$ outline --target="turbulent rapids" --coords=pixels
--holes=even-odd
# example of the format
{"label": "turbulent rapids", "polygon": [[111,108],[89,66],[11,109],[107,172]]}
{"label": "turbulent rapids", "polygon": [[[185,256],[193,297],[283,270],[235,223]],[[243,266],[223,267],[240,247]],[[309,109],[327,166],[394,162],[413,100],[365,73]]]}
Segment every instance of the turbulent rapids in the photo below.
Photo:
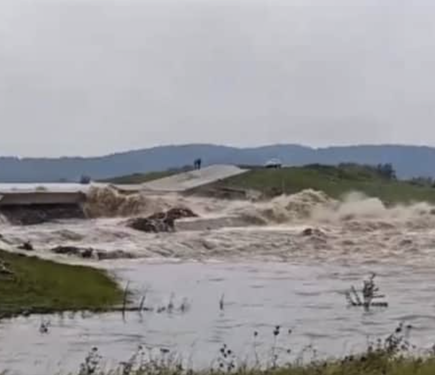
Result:
{"label": "turbulent rapids", "polygon": [[[352,193],[337,201],[318,191],[310,190],[269,200],[230,200],[178,195],[122,194],[113,188],[90,188],[83,210],[85,218],[52,220],[36,225],[15,225],[4,218],[0,223],[0,248],[28,253],[61,261],[97,266],[109,270],[125,285],[130,285],[135,304],[139,305],[146,294],[146,303],[155,308],[187,300],[190,306],[186,314],[128,313],[124,320],[118,313],[78,317],[52,317],[52,333],[42,337],[38,330],[42,317],[19,318],[4,325],[1,330],[0,360],[6,368],[17,369],[17,374],[45,374],[52,358],[62,358],[62,371],[76,370],[89,349],[98,346],[106,358],[116,364],[131,356],[139,343],[159,348],[172,348],[189,356],[195,343],[200,349],[194,365],[210,365],[222,341],[241,353],[259,329],[261,337],[272,338],[271,331],[277,324],[295,329],[291,339],[297,347],[314,344],[323,357],[341,356],[344,350],[364,350],[368,338],[388,335],[402,320],[415,326],[418,347],[429,348],[433,345],[434,322],[432,297],[435,284],[433,265],[435,242],[435,207],[425,203],[387,207],[379,200]],[[370,272],[378,274],[391,307],[378,312],[347,309],[344,292],[352,285],[357,285]]]}
{"label": "turbulent rapids", "polygon": [[[108,187],[90,189],[83,209],[88,219],[61,220],[32,226],[13,226],[3,219],[0,223],[1,247],[15,250],[24,243],[31,243],[34,251],[43,256],[53,256],[53,249],[57,249],[56,254],[70,254],[64,248],[77,248],[70,255],[93,257],[98,259],[142,257],[148,258],[208,259],[256,257],[288,260],[300,257],[331,258],[336,257],[344,259],[349,255],[371,259],[375,256],[380,260],[389,256],[401,256],[405,254],[419,254],[418,260],[424,262],[430,255],[435,244],[435,208],[425,203],[403,206],[385,207],[380,200],[353,193],[337,201],[318,191],[308,190],[292,195],[279,197],[266,201],[237,201],[183,196],[175,194],[157,195],[134,194],[124,195]],[[132,218],[144,218],[173,209],[187,210],[193,214],[175,219],[171,233],[145,233],[128,224]]]}

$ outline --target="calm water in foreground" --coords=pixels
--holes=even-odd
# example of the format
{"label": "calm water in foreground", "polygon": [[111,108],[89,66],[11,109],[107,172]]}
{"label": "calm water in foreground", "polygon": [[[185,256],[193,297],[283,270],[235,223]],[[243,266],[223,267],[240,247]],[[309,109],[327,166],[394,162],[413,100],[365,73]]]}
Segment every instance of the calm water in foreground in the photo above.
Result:
{"label": "calm water in foreground", "polygon": [[[0,368],[11,370],[12,374],[46,375],[60,371],[76,371],[90,349],[97,345],[108,367],[127,360],[139,345],[156,348],[166,348],[177,352],[189,359],[195,367],[208,366],[217,358],[220,346],[225,343],[242,359],[253,359],[255,351],[262,357],[272,346],[274,341],[272,331],[277,324],[283,327],[277,346],[291,348],[297,357],[307,345],[313,344],[319,356],[339,356],[366,348],[368,337],[374,340],[391,333],[401,320],[413,325],[412,342],[423,348],[429,348],[435,341],[435,274],[432,269],[423,267],[373,264],[363,264],[354,267],[324,262],[320,264],[259,262],[251,263],[233,263],[213,262],[153,263],[137,260],[109,265],[123,281],[129,280],[137,302],[146,294],[145,306],[157,309],[173,301],[174,309],[172,313],[162,312],[127,313],[124,321],[120,313],[88,316],[65,314],[61,316],[20,318],[0,323]],[[348,309],[343,292],[352,285],[360,286],[362,280],[371,270],[379,273],[377,281],[391,308],[367,312],[354,308]],[[51,321],[49,334],[40,334],[39,327],[42,319]],[[224,294],[224,309],[220,310],[219,301]],[[185,312],[178,311],[184,300]],[[255,330],[260,334],[254,339]],[[288,329],[294,332],[288,336]]]}

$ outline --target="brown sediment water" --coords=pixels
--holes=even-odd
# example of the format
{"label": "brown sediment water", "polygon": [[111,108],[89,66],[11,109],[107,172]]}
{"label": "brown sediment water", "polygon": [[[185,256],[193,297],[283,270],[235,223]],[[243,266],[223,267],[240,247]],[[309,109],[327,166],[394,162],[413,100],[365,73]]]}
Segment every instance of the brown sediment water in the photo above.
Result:
{"label": "brown sediment water", "polygon": [[[172,195],[136,198],[130,196],[129,200],[136,201],[142,199],[146,202],[139,211],[136,204],[129,216],[145,216],[174,207],[187,207],[200,217],[176,221],[176,233],[145,233],[126,227],[127,217],[115,215],[111,205],[103,212],[104,204],[98,203],[98,209],[88,208],[95,213],[100,209],[100,216],[94,219],[60,221],[25,227],[13,226],[3,222],[0,227],[3,238],[0,246],[14,249],[24,241],[31,241],[37,254],[48,255],[50,248],[62,245],[94,248],[98,251],[143,258],[174,258],[187,260],[222,259],[271,258],[287,261],[297,259],[326,259],[330,261],[346,259],[351,255],[353,262],[357,259],[398,260],[403,256],[410,257],[411,262],[424,264],[431,263],[433,258],[432,250],[435,243],[435,208],[424,203],[386,208],[378,199],[364,197],[358,194],[352,194],[339,201],[328,198],[325,194],[309,190],[294,195],[280,197],[266,202],[228,201]],[[306,228],[316,229],[307,235]]]}
{"label": "brown sediment water", "polygon": [[[37,254],[65,261],[77,262],[105,267],[112,271],[124,282],[130,281],[136,303],[147,295],[145,305],[155,309],[168,304],[172,294],[175,308],[187,299],[189,307],[186,311],[133,313],[127,313],[124,322],[119,313],[90,316],[52,316],[49,335],[41,335],[38,330],[42,317],[18,318],[0,323],[0,368],[10,369],[18,374],[45,374],[47,369],[76,370],[91,346],[98,346],[103,356],[113,365],[126,360],[139,344],[157,348],[168,347],[192,358],[197,366],[209,365],[216,356],[221,343],[225,343],[242,356],[252,349],[254,331],[258,331],[262,348],[266,351],[273,341],[272,331],[275,325],[291,328],[294,335],[282,339],[297,352],[312,343],[321,355],[342,355],[365,348],[368,335],[374,338],[390,333],[401,320],[415,326],[412,338],[419,347],[429,348],[435,341],[435,323],[432,298],[435,285],[435,223],[434,208],[425,202],[386,208],[379,200],[354,193],[338,201],[314,191],[305,191],[295,195],[279,197],[268,202],[228,201],[172,195],[129,199],[144,199],[147,203],[129,212],[114,212],[112,208],[89,220],[70,220],[27,227],[12,226],[5,222],[0,223],[1,246],[13,250],[24,241],[31,241]],[[126,216],[144,215],[178,206],[188,207],[200,217],[178,221],[176,232],[151,234],[133,230],[125,226]],[[347,308],[344,293],[351,285],[360,286],[363,278],[371,271],[378,273],[378,283],[390,304],[389,308],[366,312]],[[120,259],[102,261],[81,259],[51,254],[49,249],[59,245],[91,247],[105,252],[119,254]],[[132,260],[121,259],[126,253],[139,258]],[[218,304],[223,294],[225,301],[223,311]]]}

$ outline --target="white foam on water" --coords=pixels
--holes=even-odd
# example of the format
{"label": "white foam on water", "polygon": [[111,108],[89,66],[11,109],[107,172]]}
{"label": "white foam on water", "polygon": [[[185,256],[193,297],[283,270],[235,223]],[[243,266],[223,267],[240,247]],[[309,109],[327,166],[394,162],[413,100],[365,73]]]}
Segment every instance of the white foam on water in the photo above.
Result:
{"label": "white foam on water", "polygon": [[[405,320],[417,327],[417,342],[425,346],[428,332],[435,332],[431,295],[435,282],[433,270],[435,263],[435,225],[434,206],[424,203],[387,207],[377,199],[353,193],[338,201],[318,192],[310,190],[261,202],[231,201],[174,195],[154,196],[135,194],[127,196],[106,188],[92,191],[87,210],[92,220],[75,220],[22,227],[0,222],[0,246],[13,250],[24,241],[31,241],[39,255],[75,263],[89,264],[115,271],[123,282],[130,281],[138,299],[149,286],[151,304],[164,303],[172,293],[181,298],[188,297],[192,304],[191,315],[148,315],[142,318],[132,313],[124,323],[117,314],[108,314],[91,318],[53,317],[52,334],[42,337],[37,333],[41,317],[21,318],[0,326],[0,364],[25,375],[31,368],[35,374],[44,373],[53,358],[62,362],[62,370],[74,370],[92,346],[99,346],[103,355],[115,364],[129,357],[139,344],[173,348],[189,355],[195,342],[202,348],[193,353],[199,364],[208,364],[224,341],[238,351],[250,346],[254,329],[269,337],[275,324],[295,329],[293,345],[315,344],[324,355],[344,355],[353,350],[363,349],[368,335],[387,335],[399,321]],[[343,291],[352,284],[360,282],[366,273],[373,270],[379,273],[382,292],[387,294],[391,309],[368,314],[358,310],[346,310]],[[133,230],[125,226],[128,216],[142,216],[179,206],[191,208],[200,218],[186,220],[191,226],[173,233],[151,234]],[[49,249],[59,245],[90,247],[109,252],[120,250],[141,258],[133,260],[119,259],[100,262],[50,254]],[[229,305],[223,314],[219,312],[218,302],[224,292]]]}
{"label": "white foam on water", "polygon": [[[50,248],[61,245],[72,245],[82,247],[92,247],[100,251],[117,252],[119,256],[130,255],[137,257],[153,257],[202,260],[211,258],[224,259],[243,259],[247,256],[260,258],[269,257],[286,261],[302,257],[324,258],[331,260],[351,256],[367,259],[375,258],[381,260],[393,257],[399,258],[406,254],[412,255],[413,262],[432,261],[432,254],[435,247],[435,208],[428,203],[420,203],[387,207],[379,200],[356,193],[350,194],[339,201],[332,199],[323,193],[311,190],[306,190],[296,194],[259,202],[222,200],[211,198],[188,197],[174,194],[152,196],[138,193],[124,195],[109,187],[100,188],[92,187],[86,209],[92,220],[75,220],[31,226],[21,227],[0,223],[0,233],[13,249],[25,241],[31,241],[38,253],[46,253]],[[177,223],[179,230],[174,233],[149,234],[131,229],[126,226],[127,218],[133,216],[145,216],[174,207],[186,207],[198,214],[199,218],[182,220]],[[309,232],[302,233],[307,228],[316,229]]]}

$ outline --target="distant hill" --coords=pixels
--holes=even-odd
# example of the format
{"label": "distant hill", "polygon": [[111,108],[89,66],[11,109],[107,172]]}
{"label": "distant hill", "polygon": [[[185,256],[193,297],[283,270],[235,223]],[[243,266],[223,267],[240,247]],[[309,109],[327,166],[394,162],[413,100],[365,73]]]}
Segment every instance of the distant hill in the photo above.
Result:
{"label": "distant hill", "polygon": [[118,176],[156,171],[162,171],[172,168],[178,168],[192,164],[195,158],[201,157],[204,165],[220,163],[227,164],[246,164],[261,165],[271,158],[280,158],[285,165],[294,166],[315,163],[329,164],[333,165],[344,162],[349,162],[376,165],[380,163],[392,163],[400,178],[405,178],[425,176],[435,177],[435,148],[415,146],[387,145],[369,145],[320,148],[316,149],[298,145],[274,145],[252,148],[239,148],[202,144],[193,144],[178,146],[164,146],[120,153],[99,157],[86,158],[76,157],[46,159],[36,158],[24,158],[0,157],[0,182],[40,182],[79,181],[81,176],[87,175],[94,179],[105,179]]}

